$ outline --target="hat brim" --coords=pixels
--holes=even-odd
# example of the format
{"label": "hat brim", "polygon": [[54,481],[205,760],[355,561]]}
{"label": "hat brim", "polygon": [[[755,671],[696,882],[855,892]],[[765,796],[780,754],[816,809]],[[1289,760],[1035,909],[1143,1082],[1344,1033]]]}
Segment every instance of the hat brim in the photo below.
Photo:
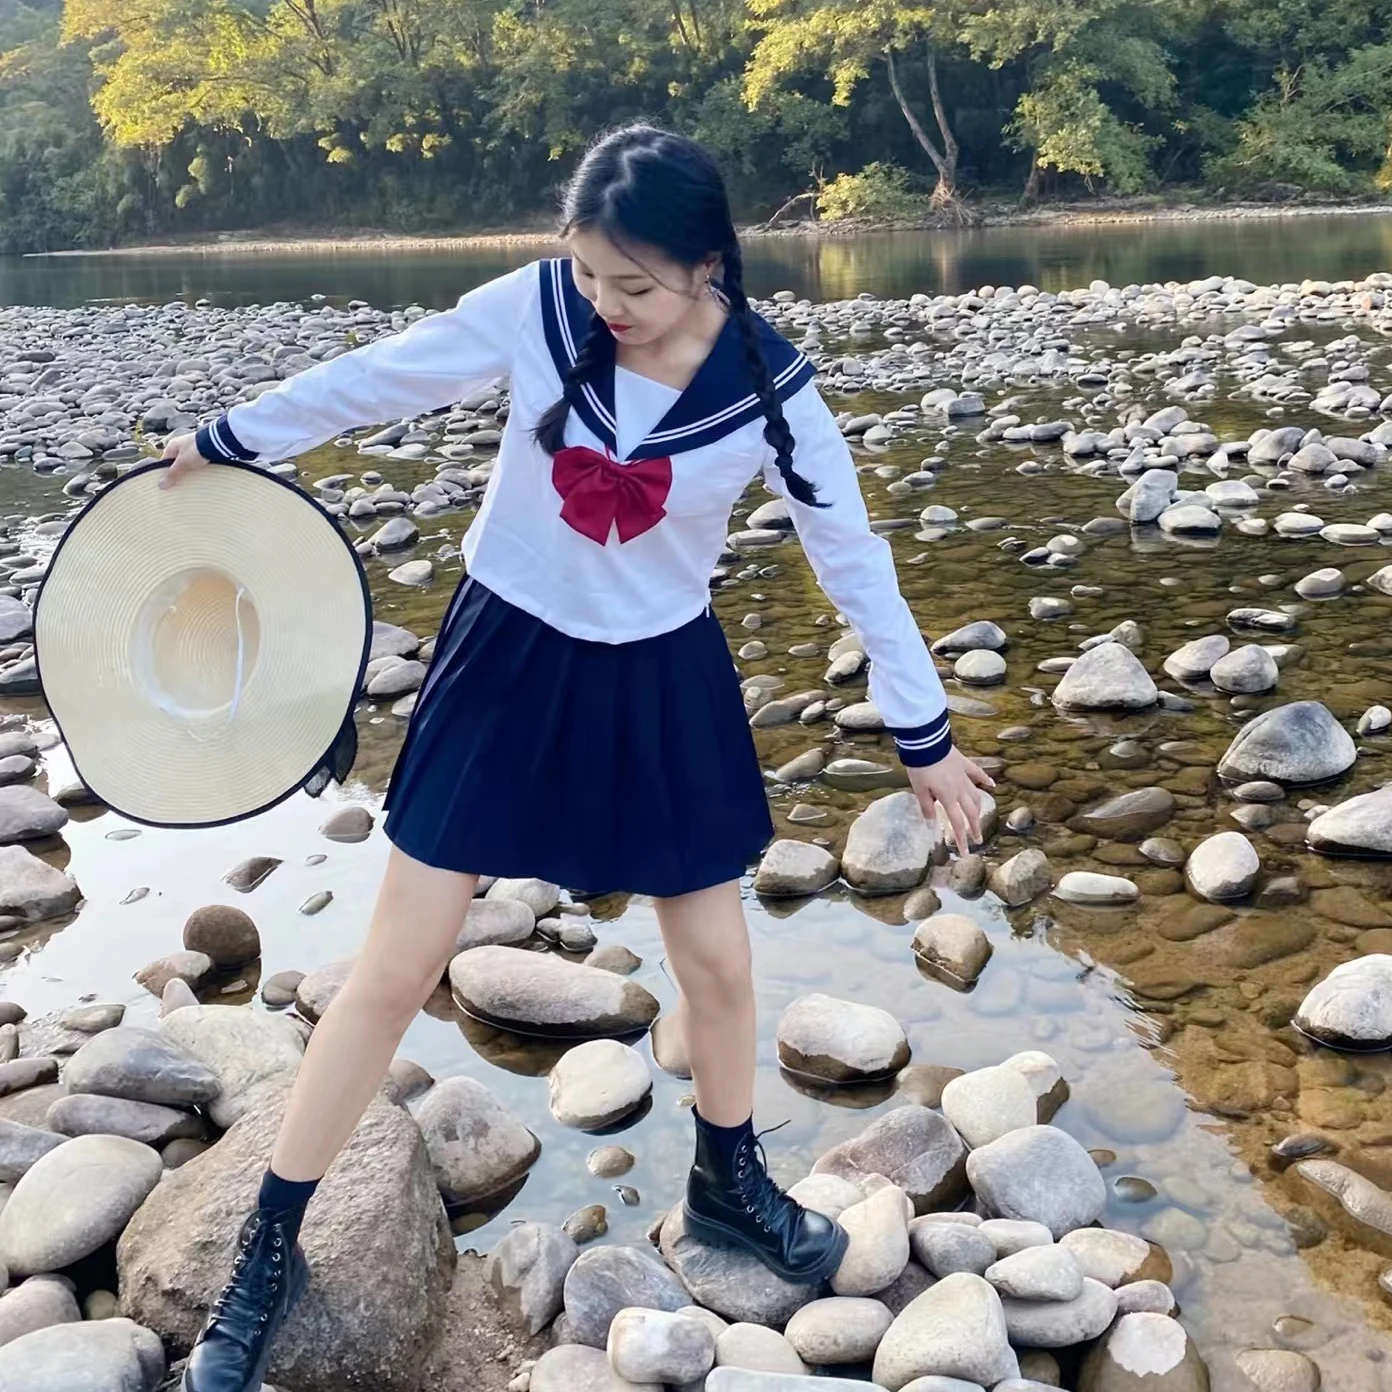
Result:
{"label": "hat brim", "polygon": [[361,561],[334,519],[296,486],[253,466],[213,463],[166,491],[158,487],[166,467],[158,462],[135,469],[94,498],[63,533],[35,602],[35,652],[41,688],[84,784],[104,803],[135,822],[166,827],[202,827],[238,821],[274,806],[302,788],[323,762],[357,701],[371,649],[371,598]]}

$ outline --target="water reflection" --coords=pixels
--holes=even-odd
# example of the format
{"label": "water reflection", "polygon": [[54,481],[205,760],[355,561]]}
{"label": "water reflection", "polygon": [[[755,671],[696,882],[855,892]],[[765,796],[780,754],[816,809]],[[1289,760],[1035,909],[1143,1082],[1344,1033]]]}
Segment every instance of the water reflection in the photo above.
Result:
{"label": "water reflection", "polygon": [[[758,296],[786,288],[817,300],[849,298],[866,291],[882,296],[963,291],[987,285],[1033,284],[1048,291],[1070,288],[1101,278],[1118,285],[1236,273],[1259,283],[1357,277],[1392,263],[1392,218],[1381,212],[1355,214],[1087,225],[996,227],[950,231],[894,232],[827,238],[792,235],[750,239],[746,252],[747,285]],[[445,245],[433,250],[402,249],[235,255],[209,248],[192,252],[0,259],[0,303],[67,306],[103,301],[118,303],[208,299],[217,304],[240,305],[323,295],[336,299],[361,298],[383,307],[413,303],[444,309],[469,288],[546,252],[539,247],[471,248]]]}

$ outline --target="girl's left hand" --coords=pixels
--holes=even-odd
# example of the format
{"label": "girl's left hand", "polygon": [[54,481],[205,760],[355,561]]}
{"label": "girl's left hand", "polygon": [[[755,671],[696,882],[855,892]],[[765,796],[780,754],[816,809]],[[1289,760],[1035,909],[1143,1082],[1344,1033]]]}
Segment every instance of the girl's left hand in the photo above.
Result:
{"label": "girl's left hand", "polygon": [[932,765],[906,768],[911,788],[916,794],[926,818],[935,819],[939,805],[945,814],[960,854],[968,854],[972,844],[981,844],[981,801],[976,789],[994,789],[994,781],[985,771],[954,747],[945,758]]}

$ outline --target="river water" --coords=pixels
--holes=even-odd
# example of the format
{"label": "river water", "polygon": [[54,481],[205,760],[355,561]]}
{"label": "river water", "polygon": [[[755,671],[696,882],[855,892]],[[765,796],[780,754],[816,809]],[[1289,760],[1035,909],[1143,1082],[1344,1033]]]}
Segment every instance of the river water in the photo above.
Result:
{"label": "river water", "polygon": [[[1392,1387],[1388,1315],[1376,1288],[1382,1259],[1268,1156],[1273,1141],[1312,1129],[1336,1140],[1343,1160],[1392,1187],[1392,1073],[1383,1057],[1340,1057],[1302,1047],[1280,1017],[1311,983],[1356,950],[1385,950],[1392,918],[1392,866],[1374,862],[1320,862],[1287,834],[1304,815],[1295,800],[1255,839],[1268,875],[1299,874],[1321,899],[1283,909],[1240,908],[1232,922],[1197,937],[1173,927],[1196,902],[1125,844],[1081,836],[1064,824],[1106,793],[1159,783],[1175,794],[1180,811],[1164,832],[1187,845],[1234,824],[1212,772],[1240,717],[1221,697],[1198,695],[1194,712],[1069,721],[1051,710],[1036,665],[1129,618],[1140,623],[1149,670],[1185,640],[1222,629],[1236,604],[1286,604],[1296,578],[1338,564],[1353,582],[1392,558],[1386,546],[1346,553],[1326,542],[1224,535],[1216,546],[1136,533],[1089,540],[1076,567],[1040,574],[998,545],[1007,533],[1034,545],[1115,511],[1116,482],[1050,468],[1022,478],[1018,448],[976,445],[969,432],[948,441],[948,463],[930,497],[889,492],[935,444],[932,434],[909,437],[869,460],[862,482],[873,517],[912,517],[930,500],[969,516],[1003,516],[1008,532],[955,529],[927,544],[910,529],[890,533],[904,589],[924,630],[937,635],[971,619],[995,619],[1011,633],[1008,685],[956,694],[984,704],[954,725],[967,751],[1001,759],[1000,809],[1033,808],[1036,830],[999,841],[1002,858],[1029,844],[1046,849],[1056,874],[1086,868],[1139,878],[1144,894],[1129,910],[1080,910],[1047,898],[1022,911],[940,890],[945,907],[977,918],[996,950],[977,990],[962,995],[918,972],[900,897],[865,899],[840,891],[789,905],[748,899],[761,1013],[758,1120],[791,1123],[777,1135],[776,1170],[787,1181],[890,1103],[889,1090],[817,1091],[779,1074],[772,1030],[782,1008],[809,989],[885,1007],[905,1025],[916,1062],[978,1068],[1030,1047],[1053,1054],[1073,1089],[1056,1122],[1101,1153],[1112,1195],[1105,1221],[1161,1241],[1170,1254],[1185,1321],[1214,1365],[1216,1389],[1244,1387],[1231,1361],[1246,1346],[1307,1349],[1339,1392]],[[157,1005],[130,977],[143,963],[179,948],[181,923],[201,903],[234,902],[256,918],[265,944],[260,976],[349,957],[364,933],[387,848],[379,830],[361,846],[330,844],[317,831],[330,808],[302,796],[250,822],[202,832],[123,831],[113,813],[77,816],[49,854],[78,878],[86,900],[73,922],[24,934],[22,956],[0,974],[0,991],[38,1014],[85,999],[124,1000],[132,1024],[153,1020]],[[759,242],[750,254],[752,288],[830,299],[1030,282],[1048,288],[1234,273],[1259,283],[1357,277],[1392,266],[1392,222],[1375,216],[1261,221]],[[588,1202],[607,1205],[611,1238],[636,1241],[676,1194],[689,1157],[688,1085],[657,1070],[652,1110],[619,1138],[638,1155],[631,1208],[583,1163],[594,1141],[551,1122],[545,1076],[556,1051],[466,1021],[442,994],[411,1028],[402,1050],[438,1076],[465,1072],[499,1091],[543,1140],[542,1160],[506,1210],[460,1221],[461,1240],[482,1249],[519,1218],[559,1221]],[[295,260],[163,256],[0,262],[0,301],[59,304],[196,297],[237,305],[319,293],[381,304],[445,304],[476,281],[524,258],[489,254]],[[1346,725],[1392,690],[1391,608],[1376,595],[1355,594],[1299,609],[1302,660],[1283,669],[1278,692],[1258,704],[1321,698]],[[715,604],[736,648],[750,638],[741,620],[757,612],[768,656],[739,664],[794,691],[821,685],[831,612],[794,544],[777,550],[774,573],[719,591]],[[433,634],[459,572],[456,549],[467,514],[424,521],[417,556],[442,556],[430,589],[406,590],[369,563],[378,617]],[[636,979],[672,1004],[651,905],[615,897],[593,906],[598,940],[624,943],[644,959]],[[839,849],[853,815],[874,796],[813,784],[770,790],[780,834],[809,835],[786,819],[795,802],[823,808],[828,821],[811,831]],[[363,708],[360,764],[344,798],[376,804],[404,727],[386,708]],[[1337,498],[1318,486],[1259,509],[1264,517],[1306,500],[1330,523],[1392,509],[1392,480],[1385,466]],[[58,480],[11,467],[0,471],[0,513],[66,507]],[[1194,413],[1228,439],[1270,422],[1257,404],[1225,390]],[[760,758],[769,770],[827,737],[828,726],[761,731]],[[222,874],[249,855],[275,855],[285,863],[248,897],[224,886]],[[1024,621],[1032,596],[1066,597],[1078,583],[1101,590],[1054,624]],[[1392,777],[1384,739],[1343,786],[1317,794],[1325,802]],[[330,446],[302,462],[306,478],[363,466]],[[1036,387],[1025,416],[1068,414],[1065,387]],[[396,487],[431,476],[430,466],[372,459]],[[1118,340],[1131,350],[1177,345],[1174,327]],[[835,399],[836,409],[889,410],[903,401],[863,394]],[[226,1000],[251,999],[258,977],[226,983]],[[848,752],[884,758],[884,737],[868,735]],[[1120,738],[1137,742],[1143,762],[1110,755]],[[299,908],[321,889],[334,901],[312,917]],[[50,756],[49,783],[66,781],[62,751]],[[792,657],[788,649],[809,642],[819,656]],[[37,702],[17,707],[42,723]]]}

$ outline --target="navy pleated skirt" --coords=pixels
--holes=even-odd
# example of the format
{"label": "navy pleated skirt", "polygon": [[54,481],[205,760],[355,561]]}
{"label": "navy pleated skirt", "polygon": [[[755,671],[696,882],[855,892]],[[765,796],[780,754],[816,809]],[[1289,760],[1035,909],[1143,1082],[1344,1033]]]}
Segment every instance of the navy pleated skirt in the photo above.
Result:
{"label": "navy pleated skirt", "polygon": [[722,629],[710,611],[668,634],[619,645],[571,639],[466,577],[452,599],[388,790],[386,832],[393,844],[414,859],[450,871],[504,877],[537,877],[583,893],[625,891],[669,898],[740,877],[772,837],[773,827],[736,673]]}

